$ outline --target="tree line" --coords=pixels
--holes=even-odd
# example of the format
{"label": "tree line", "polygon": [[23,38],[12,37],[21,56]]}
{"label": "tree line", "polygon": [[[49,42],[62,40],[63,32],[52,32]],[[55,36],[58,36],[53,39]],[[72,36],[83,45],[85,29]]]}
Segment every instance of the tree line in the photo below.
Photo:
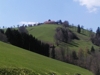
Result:
{"label": "tree line", "polygon": [[[56,41],[57,42],[55,42],[57,46],[59,46],[59,48],[56,48],[52,50],[52,58],[65,62],[76,65],[89,70],[91,71],[96,75],[100,75],[100,62],[99,64],[100,60],[100,51],[95,49],[93,46],[92,46],[90,50],[87,48],[84,50],[81,48],[76,52],[75,50],[70,50],[68,47],[69,46],[65,46],[68,48],[67,49],[63,47],[62,47],[58,45],[62,42],[67,43],[69,43],[74,39],[80,40],[79,39],[75,33],[74,33],[70,30],[68,29],[70,28],[63,26],[65,27],[60,27],[56,28],[55,32],[56,30],[56,32],[54,37]],[[92,42],[96,42],[94,43],[98,45],[99,47],[100,45],[99,45],[100,43],[99,39],[100,37],[100,28],[98,28],[96,34],[94,35],[94,32],[93,34],[92,30],[88,32],[91,32],[91,35],[93,35],[95,36],[93,37],[89,37],[92,38]],[[79,34],[82,34],[83,30],[83,27],[79,27],[81,26],[79,24],[76,30]]]}
{"label": "tree line", "polygon": [[53,49],[52,52],[52,58],[62,61],[68,63],[78,66],[82,67],[83,68],[87,69],[93,72],[94,74],[95,75],[100,75],[100,62],[99,64],[100,60],[100,51],[98,51],[92,46],[90,50],[87,48],[83,50],[81,47],[77,52],[74,50],[70,50],[67,46],[67,49],[66,49],[62,47],[58,48],[60,49],[57,48]]}
{"label": "tree line", "polygon": [[16,46],[30,51],[38,53],[42,55],[44,55],[48,57],[49,57],[49,44],[45,43],[42,42],[34,37],[30,34],[28,34],[28,31],[24,28],[26,27],[22,27],[20,28],[17,30],[18,29],[7,28],[6,32],[3,32],[5,31],[1,29],[0,32],[0,34],[3,34],[1,35],[0,36],[1,37],[4,39],[0,39],[2,42],[4,40],[9,43]]}

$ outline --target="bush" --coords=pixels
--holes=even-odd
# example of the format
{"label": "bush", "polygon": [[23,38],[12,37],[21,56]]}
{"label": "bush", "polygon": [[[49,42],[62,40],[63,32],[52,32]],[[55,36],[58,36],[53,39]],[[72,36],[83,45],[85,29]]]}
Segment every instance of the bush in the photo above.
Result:
{"label": "bush", "polygon": [[0,68],[0,75],[38,75],[36,73],[31,70],[27,69],[15,68]]}

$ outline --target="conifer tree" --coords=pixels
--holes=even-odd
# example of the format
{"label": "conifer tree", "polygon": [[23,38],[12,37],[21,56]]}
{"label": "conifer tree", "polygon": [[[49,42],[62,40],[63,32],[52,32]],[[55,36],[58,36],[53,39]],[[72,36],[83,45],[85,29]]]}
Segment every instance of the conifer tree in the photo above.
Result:
{"label": "conifer tree", "polygon": [[91,50],[91,52],[94,53],[95,51],[94,47],[92,45]]}
{"label": "conifer tree", "polygon": [[78,25],[77,30],[78,33],[81,33],[81,29],[80,25]]}

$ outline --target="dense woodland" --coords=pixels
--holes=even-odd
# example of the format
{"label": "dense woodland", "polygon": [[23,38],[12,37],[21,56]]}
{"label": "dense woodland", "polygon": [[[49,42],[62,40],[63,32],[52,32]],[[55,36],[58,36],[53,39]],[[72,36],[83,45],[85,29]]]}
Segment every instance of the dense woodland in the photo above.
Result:
{"label": "dense woodland", "polygon": [[1,30],[1,35],[2,33],[1,37],[2,35],[1,40],[3,41],[11,44],[19,47],[27,50],[41,54],[46,56],[49,57],[49,45],[45,43],[44,43],[32,36],[33,35],[28,34],[28,31],[24,28],[26,27],[21,26],[23,27],[21,27],[17,30],[10,28],[7,29],[5,33],[3,32],[5,31]]}
{"label": "dense woodland", "polygon": [[[99,49],[97,50],[92,46],[90,50],[87,48],[85,49],[87,50],[82,50],[84,49],[80,48],[77,53],[75,50],[71,50],[67,47],[66,51],[62,46],[61,48],[54,51],[53,52],[55,52],[56,52],[55,55],[55,59],[56,59],[69,63],[79,66],[92,71],[95,75],[100,75],[100,62],[99,64],[100,60],[100,51]],[[69,31],[69,27],[73,27],[69,25],[65,25],[67,26],[60,27],[59,26],[56,30],[55,36],[56,44],[58,47],[61,42],[70,43],[72,40],[77,39],[75,40],[80,40],[80,38],[70,30]],[[92,32],[92,29],[89,30],[90,34],[89,33],[90,37],[90,41],[94,44],[98,46],[100,46],[100,29],[98,26],[96,33]],[[78,25],[76,28],[77,28],[77,33],[84,35],[84,31],[83,26]],[[54,53],[53,54],[54,57]],[[59,55],[61,56],[58,56]]]}
{"label": "dense woodland", "polygon": [[[67,43],[71,43],[70,42],[75,39],[77,40],[81,40],[80,39],[74,32],[72,32],[69,28],[73,27],[73,25],[69,25],[69,22],[67,21],[62,22],[60,19],[56,24],[58,25],[62,25],[62,27],[60,27],[56,28],[55,33],[54,39],[56,40],[55,43],[55,45],[51,45],[47,43],[45,43],[40,40],[39,40],[30,34],[28,32],[26,29],[27,26],[22,26],[17,28],[19,29],[11,28],[7,28],[5,32],[3,29],[0,29],[0,40],[4,42],[9,43],[13,45],[17,46],[21,48],[23,48],[30,51],[35,52],[39,54],[41,54],[45,56],[65,62],[79,66],[87,69],[92,71],[95,75],[100,75],[100,54],[99,50],[95,50],[93,46],[92,46],[90,51],[88,48],[85,50],[84,50],[80,48],[77,52],[74,50],[70,50],[67,46],[67,49],[65,49],[62,47],[61,46],[58,50],[56,47],[60,45],[61,42]],[[90,34],[90,38],[92,43],[98,46],[100,46],[100,29],[98,26],[96,33],[92,32],[92,28],[90,31],[89,29]],[[85,29],[84,30],[83,26],[78,25],[76,28],[77,33],[81,34],[83,33]]]}

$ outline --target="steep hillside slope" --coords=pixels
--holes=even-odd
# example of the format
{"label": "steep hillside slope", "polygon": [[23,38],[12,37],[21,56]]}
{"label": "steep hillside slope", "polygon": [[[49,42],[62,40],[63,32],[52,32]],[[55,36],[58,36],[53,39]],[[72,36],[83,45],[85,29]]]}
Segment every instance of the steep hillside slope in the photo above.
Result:
{"label": "steep hillside slope", "polygon": [[0,42],[0,67],[3,68],[9,68],[14,67],[12,68],[16,67],[14,68],[18,67],[16,68],[25,68],[30,69],[36,72],[37,73],[39,73],[39,75],[52,75],[48,73],[56,73],[56,75],[75,75],[75,73],[78,73],[82,75],[93,75],[91,72],[85,69],[83,69],[79,67],[69,64],[65,63],[55,60],[54,60],[50,58],[45,57],[41,55],[39,55],[35,53],[19,48],[2,42]]}

